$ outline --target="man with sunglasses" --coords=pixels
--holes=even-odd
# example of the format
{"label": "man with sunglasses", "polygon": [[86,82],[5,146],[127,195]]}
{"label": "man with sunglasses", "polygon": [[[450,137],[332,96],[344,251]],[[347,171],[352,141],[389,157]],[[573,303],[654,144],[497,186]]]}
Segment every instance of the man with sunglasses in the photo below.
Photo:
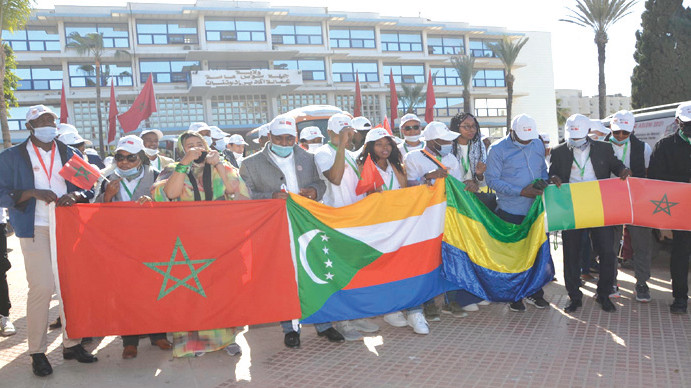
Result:
{"label": "man with sunglasses", "polygon": [[416,150],[422,150],[425,146],[425,142],[421,140],[421,120],[414,114],[410,113],[405,115],[401,118],[400,131],[404,137],[405,141],[398,146],[399,149],[403,158],[410,152]]}
{"label": "man with sunglasses", "polygon": [[[632,176],[642,178],[646,177],[652,149],[648,144],[636,138],[633,133],[635,122],[635,117],[630,111],[622,110],[614,114],[610,122],[611,134],[608,140],[612,143],[615,156],[628,168],[632,171]],[[640,302],[649,302],[651,299],[647,281],[650,277],[650,271],[653,242],[653,236],[650,228],[629,225],[625,226],[630,235],[633,252],[633,262],[636,280],[635,293],[636,300]],[[619,225],[614,227],[614,251],[616,256],[620,249],[624,226]],[[615,281],[612,295],[619,296],[615,273]]]}

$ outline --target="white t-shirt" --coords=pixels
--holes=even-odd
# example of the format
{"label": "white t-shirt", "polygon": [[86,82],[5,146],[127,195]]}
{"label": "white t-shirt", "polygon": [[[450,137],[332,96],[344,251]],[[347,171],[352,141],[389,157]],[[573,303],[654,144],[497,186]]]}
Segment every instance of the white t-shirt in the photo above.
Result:
{"label": "white t-shirt", "polygon": [[298,194],[300,190],[298,182],[295,168],[294,157],[294,153],[292,153],[288,156],[284,158],[278,156],[271,151],[268,151],[272,159],[277,165],[285,177],[287,190],[292,193]]}
{"label": "white t-shirt", "polygon": [[144,170],[142,168],[142,172],[138,176],[131,180],[125,178],[121,179],[120,184],[119,194],[123,201],[132,201],[136,199],[129,196],[131,195],[127,193],[127,189],[133,196],[136,189],[144,174]]}
{"label": "white t-shirt", "polygon": [[357,169],[356,158],[352,152],[345,150],[345,167],[343,176],[340,185],[336,185],[332,183],[324,176],[324,172],[330,170],[334,163],[337,151],[329,144],[325,144],[316,151],[315,156],[315,163],[319,171],[321,179],[326,183],[326,192],[323,198],[323,203],[329,206],[336,207],[346,206],[354,203],[364,198],[366,195],[355,195],[355,189],[359,180],[356,170]]}
{"label": "white t-shirt", "polygon": [[[36,153],[32,142],[28,141],[26,146],[31,161],[34,178],[34,188],[40,190],[50,190],[56,194],[58,198],[68,193],[65,179],[58,173],[62,169],[63,165],[57,146],[55,146],[52,173],[49,180]],[[49,212],[48,203],[37,199],[36,203],[34,224],[37,226],[49,226]],[[45,151],[41,148],[37,146],[38,151],[47,171],[50,169],[52,155],[51,151]]]}
{"label": "white t-shirt", "polygon": [[[630,141],[625,144],[620,146],[612,142],[613,147],[615,156],[624,163],[627,168],[631,168],[630,167],[631,146]],[[652,148],[646,143],[644,143],[644,160],[645,168],[648,168],[649,163],[652,152]],[[610,175],[613,177],[616,177],[615,173]],[[626,153],[624,156],[624,151]]]}
{"label": "white t-shirt", "polygon": [[401,189],[400,184],[394,173],[393,166],[387,162],[387,166],[386,170],[382,170],[376,163],[375,165],[383,180],[384,184],[383,190],[392,190]]}
{"label": "white t-shirt", "polygon": [[[571,173],[569,181],[571,183],[584,182],[597,180],[590,157],[590,144],[584,149],[582,150],[576,147],[573,148],[574,161],[571,168]],[[581,177],[581,168],[583,168],[583,174]]]}
{"label": "white t-shirt", "polygon": [[8,212],[6,208],[0,208],[0,224],[4,224],[8,223],[9,219],[8,218]]}
{"label": "white t-shirt", "polygon": [[[420,181],[426,173],[439,169],[439,166],[427,157],[423,152],[423,150],[415,150],[407,154],[404,160],[406,168],[408,181]],[[457,179],[462,180],[460,164],[454,155],[449,154],[441,158],[441,163],[449,169],[447,173]]]}
{"label": "white t-shirt", "polygon": [[420,143],[416,146],[412,146],[408,144],[404,141],[404,142],[398,145],[398,148],[401,153],[402,157],[404,157],[410,152],[416,150],[423,149],[425,145],[425,141],[420,141]]}

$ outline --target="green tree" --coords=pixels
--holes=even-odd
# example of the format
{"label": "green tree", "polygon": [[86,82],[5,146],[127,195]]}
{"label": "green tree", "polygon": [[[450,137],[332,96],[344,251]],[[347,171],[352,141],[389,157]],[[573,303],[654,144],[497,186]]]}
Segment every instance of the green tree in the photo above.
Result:
{"label": "green tree", "polygon": [[558,125],[560,128],[564,126],[566,122],[566,121],[571,114],[569,110],[567,108],[561,107],[560,107],[562,100],[558,98],[556,100],[556,113]]}
{"label": "green tree", "polygon": [[467,55],[459,55],[457,56],[452,56],[450,59],[453,66],[456,70],[463,86],[463,90],[462,97],[463,95],[464,112],[470,113],[471,109],[471,104],[470,106],[471,99],[470,86],[474,77],[479,70],[475,70],[475,58]]}
{"label": "green tree", "polygon": [[505,80],[507,88],[507,107],[506,122],[507,134],[509,130],[512,114],[513,92],[515,78],[512,72],[515,62],[521,50],[528,40],[528,38],[526,37],[515,40],[505,36],[503,39],[496,43],[492,43],[488,44],[489,47],[496,56],[501,60],[504,65],[505,75]]}
{"label": "green tree", "polygon": [[621,19],[631,13],[631,8],[637,2],[634,0],[578,0],[575,9],[566,7],[569,12],[565,19],[559,19],[562,21],[572,23],[584,27],[593,29],[595,37],[594,41],[596,45],[598,53],[599,83],[598,81],[599,106],[599,117],[606,117],[606,86],[604,69],[605,61],[605,49],[608,42],[608,36],[607,32],[608,28]]}
{"label": "green tree", "polygon": [[[33,0],[0,0],[0,45],[3,45],[2,36],[2,31],[5,30],[12,32],[23,28],[31,12],[31,8],[33,4]],[[8,122],[7,103],[5,100],[5,92],[0,93],[0,123],[2,134],[4,148],[9,148],[11,145],[11,140]],[[5,81],[6,58],[4,49],[0,51],[0,77]]]}
{"label": "green tree", "polygon": [[416,107],[424,102],[427,96],[422,92],[423,84],[410,85],[404,84],[402,86],[403,92],[398,95],[398,99],[402,102],[404,107],[407,107],[406,113],[415,113]]}
{"label": "green tree", "polygon": [[682,0],[648,0],[645,4],[645,10],[642,15],[641,30],[636,31],[636,50],[633,56],[636,62],[631,79],[632,91],[632,107],[641,108],[688,100],[691,99],[691,74],[688,70],[691,60],[689,50],[691,50],[691,9],[683,7]]}

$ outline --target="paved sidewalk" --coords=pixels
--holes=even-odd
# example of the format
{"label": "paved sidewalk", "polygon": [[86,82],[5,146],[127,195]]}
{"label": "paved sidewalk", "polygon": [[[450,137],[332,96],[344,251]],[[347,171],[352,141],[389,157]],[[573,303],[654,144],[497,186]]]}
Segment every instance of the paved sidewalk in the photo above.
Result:
{"label": "paved sidewalk", "polygon": [[[668,307],[671,297],[668,269],[669,254],[662,250],[654,260],[653,277],[649,283],[654,301],[645,305],[634,300],[632,270],[622,269],[619,275],[622,297],[615,300],[618,311],[612,314],[605,313],[587,296],[584,307],[572,316],[562,311],[567,299],[562,281],[561,250],[553,252],[558,281],[545,287],[546,298],[553,304],[549,310],[538,310],[528,304],[526,313],[510,312],[506,304],[493,304],[462,319],[443,314],[441,322],[431,324],[431,332],[428,336],[415,335],[410,328],[391,328],[380,318],[374,319],[383,329],[361,341],[333,345],[317,335],[311,327],[303,328],[301,349],[288,349],[283,346],[283,336],[277,324],[253,326],[237,340],[243,350],[242,356],[230,356],[222,351],[191,359],[172,359],[170,353],[150,346],[147,338],[140,342],[138,358],[131,360],[121,359],[122,343],[118,336],[98,339],[86,348],[96,351],[100,361],[92,366],[62,359],[59,329],[49,333],[49,358],[54,368],[54,374],[46,378],[33,377],[27,352],[25,315],[26,305],[26,285],[23,262],[17,238],[11,237],[9,242],[13,267],[8,274],[13,309],[11,317],[18,329],[17,335],[0,339],[0,382],[2,387],[145,387],[304,387],[575,387],[691,387],[691,317],[670,315]],[[596,287],[587,282],[584,292],[591,297]],[[57,317],[57,306],[54,300],[50,318]]]}

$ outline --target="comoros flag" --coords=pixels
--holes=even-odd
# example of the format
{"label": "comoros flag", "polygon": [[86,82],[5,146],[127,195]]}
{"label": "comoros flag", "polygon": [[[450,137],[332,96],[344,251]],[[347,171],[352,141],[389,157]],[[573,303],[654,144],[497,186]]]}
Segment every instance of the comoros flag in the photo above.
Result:
{"label": "comoros flag", "polygon": [[314,323],[336,321],[379,315],[418,305],[455,286],[440,277],[441,261],[441,244],[446,204],[442,179],[433,186],[421,186],[373,194],[361,201],[346,207],[334,208],[292,194],[287,203],[293,255],[297,270],[297,278],[302,314],[302,323]]}

